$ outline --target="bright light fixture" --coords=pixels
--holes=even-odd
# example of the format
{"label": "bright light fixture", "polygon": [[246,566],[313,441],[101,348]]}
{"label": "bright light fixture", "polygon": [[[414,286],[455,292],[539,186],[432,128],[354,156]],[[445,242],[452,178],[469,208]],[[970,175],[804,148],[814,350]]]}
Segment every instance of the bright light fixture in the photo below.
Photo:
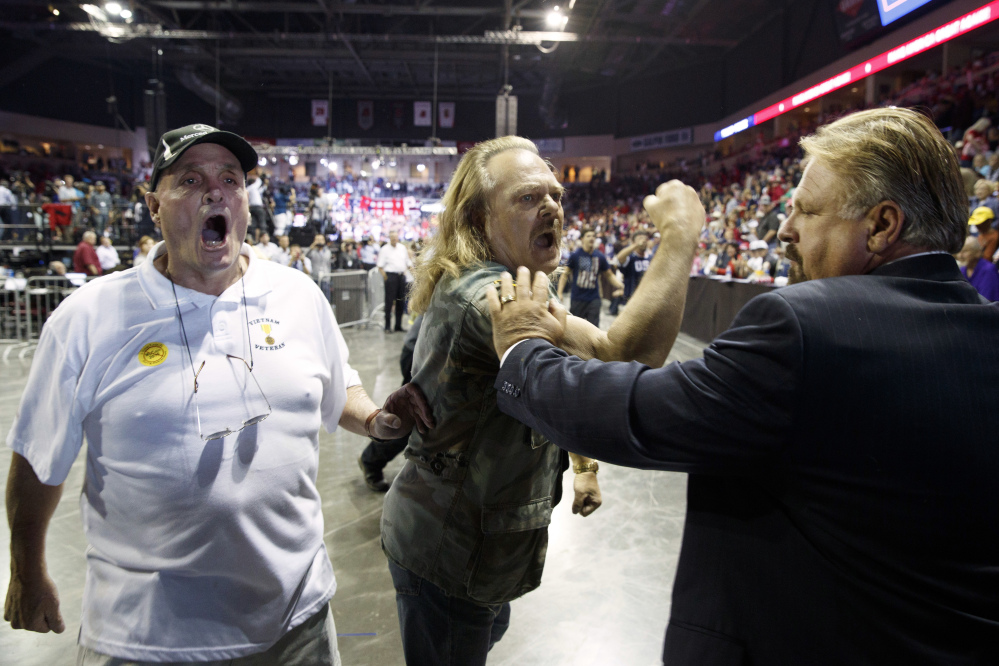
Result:
{"label": "bright light fixture", "polygon": [[262,167],[267,165],[267,160],[266,156],[262,156],[264,157],[260,157],[258,161],[258,165]]}
{"label": "bright light fixture", "polygon": [[422,164],[417,164],[416,168],[418,172],[422,172],[426,170],[426,166],[425,165],[421,163]]}
{"label": "bright light fixture", "polygon": [[131,10],[127,9],[122,9],[120,13],[120,17],[126,20],[131,19],[133,14],[132,14]]}
{"label": "bright light fixture", "polygon": [[289,156],[288,161],[290,165],[294,166],[298,164],[299,160],[298,156],[293,154]]}
{"label": "bright light fixture", "polygon": [[364,170],[362,170],[361,169],[360,174],[362,177],[367,177],[368,173]]}
{"label": "bright light fixture", "polygon": [[58,9],[54,8],[52,9],[52,13],[54,16],[58,16],[60,15],[60,11]]}
{"label": "bright light fixture", "polygon": [[552,11],[547,15],[546,22],[549,27],[557,28],[561,28],[564,22],[565,18],[558,10],[557,6],[556,9]]}
{"label": "bright light fixture", "polygon": [[377,169],[381,166],[381,162],[378,160],[374,160],[371,164],[371,165],[373,169]]}
{"label": "bright light fixture", "polygon": [[120,15],[122,11],[122,7],[119,3],[115,2],[107,2],[104,8],[108,14],[116,16]]}
{"label": "bright light fixture", "polygon": [[84,11],[96,19],[103,21],[109,20],[105,11],[95,5],[91,4],[84,4],[80,6]]}

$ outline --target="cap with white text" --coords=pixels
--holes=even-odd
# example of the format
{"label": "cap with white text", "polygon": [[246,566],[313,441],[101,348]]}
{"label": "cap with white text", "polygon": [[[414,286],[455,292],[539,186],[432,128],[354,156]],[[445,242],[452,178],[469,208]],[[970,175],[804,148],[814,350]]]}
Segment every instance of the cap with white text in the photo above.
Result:
{"label": "cap with white text", "polygon": [[153,163],[150,187],[154,191],[159,180],[165,170],[171,166],[186,150],[195,145],[205,143],[212,143],[220,145],[231,151],[237,158],[245,174],[257,166],[258,155],[252,146],[239,135],[204,124],[193,124],[166,132],[161,136]]}

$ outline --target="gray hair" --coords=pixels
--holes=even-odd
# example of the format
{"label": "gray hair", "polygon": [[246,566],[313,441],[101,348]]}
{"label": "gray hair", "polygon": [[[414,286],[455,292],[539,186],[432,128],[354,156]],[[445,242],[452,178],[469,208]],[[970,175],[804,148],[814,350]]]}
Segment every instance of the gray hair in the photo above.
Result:
{"label": "gray hair", "polygon": [[956,253],[962,248],[967,232],[967,201],[959,165],[953,149],[933,123],[925,115],[909,109],[890,107],[857,112],[818,129],[816,133],[801,139],[800,145],[807,155],[820,160],[843,180],[848,194],[839,215],[847,219],[861,219],[871,208],[884,201],[894,201],[906,216],[901,239],[914,247]]}

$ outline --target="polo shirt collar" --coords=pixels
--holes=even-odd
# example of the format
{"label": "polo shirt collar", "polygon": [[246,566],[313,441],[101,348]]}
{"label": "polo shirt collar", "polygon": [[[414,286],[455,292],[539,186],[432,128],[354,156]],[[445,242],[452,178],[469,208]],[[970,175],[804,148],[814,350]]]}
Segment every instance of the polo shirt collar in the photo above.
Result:
{"label": "polo shirt collar", "polygon": [[[166,253],[165,241],[160,241],[151,250],[146,261],[139,266],[138,275],[140,286],[154,309],[173,308],[178,304],[193,304],[195,308],[209,305],[219,299],[242,298],[242,289],[237,282],[218,297],[176,285],[176,300],[170,280],[158,271],[153,264],[155,259]],[[247,259],[248,266],[243,278],[245,285],[247,300],[259,298],[270,292],[272,288],[269,277],[258,265],[262,260],[256,257],[249,245],[244,243],[239,253]]]}

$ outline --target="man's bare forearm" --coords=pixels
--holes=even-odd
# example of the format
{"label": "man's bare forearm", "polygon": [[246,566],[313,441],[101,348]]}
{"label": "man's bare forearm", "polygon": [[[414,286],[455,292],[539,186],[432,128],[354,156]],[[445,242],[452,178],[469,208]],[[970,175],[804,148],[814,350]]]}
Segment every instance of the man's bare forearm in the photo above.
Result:
{"label": "man's bare forearm", "polygon": [[49,522],[57,506],[62,493],[63,485],[49,486],[40,481],[28,461],[15,451],[12,456],[6,491],[6,499],[8,523],[11,531],[11,567],[22,575],[32,576],[45,571],[45,538]]}
{"label": "man's bare forearm", "polygon": [[347,401],[339,421],[339,426],[351,432],[364,436],[368,436],[365,426],[368,417],[379,408],[370,398],[362,386],[356,385],[347,389]]}
{"label": "man's bare forearm", "polygon": [[562,299],[565,287],[569,279],[571,272],[569,269],[566,269],[561,272],[557,289],[557,294],[560,301]]}

